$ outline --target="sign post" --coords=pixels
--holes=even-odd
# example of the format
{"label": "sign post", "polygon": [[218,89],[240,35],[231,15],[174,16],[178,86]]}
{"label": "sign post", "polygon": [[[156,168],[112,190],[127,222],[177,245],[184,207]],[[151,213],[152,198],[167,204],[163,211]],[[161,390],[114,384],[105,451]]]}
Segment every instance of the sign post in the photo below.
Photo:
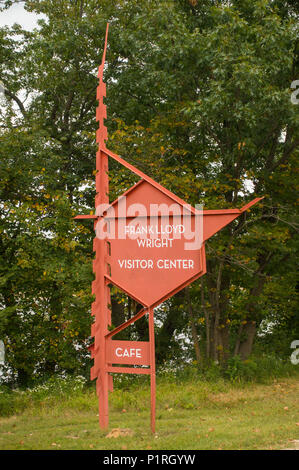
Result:
{"label": "sign post", "polygon": [[154,312],[153,308],[149,308],[149,329],[150,351],[150,358],[151,380],[151,429],[154,434],[155,432],[155,420],[156,398],[156,381],[155,358],[155,349],[154,326]]}
{"label": "sign post", "polygon": [[[89,349],[94,362],[91,372],[91,379],[97,379],[97,393],[99,400],[99,426],[104,429],[108,427],[108,391],[113,391],[112,373],[150,374],[151,387],[151,431],[155,433],[156,379],[154,321],[154,308],[206,273],[205,241],[248,209],[262,198],[256,198],[241,209],[204,210],[199,206],[194,208],[120,157],[106,148],[107,130],[104,124],[107,109],[102,100],[106,95],[106,87],[103,81],[103,73],[107,46],[108,24],[107,26],[103,56],[99,71],[99,85],[97,89],[98,106],[96,116],[99,126],[96,135],[98,146],[96,158],[96,180],[95,215],[78,215],[74,219],[93,219],[96,233],[93,246],[95,253],[93,268],[95,276],[92,286],[92,293],[96,296],[92,306],[92,314],[95,318],[91,331],[94,342]],[[115,285],[143,306],[137,314],[111,331],[107,327],[111,325],[110,296],[109,284]],[[133,186],[114,202],[109,203],[108,158],[110,157],[140,177],[140,181]],[[129,326],[146,314],[148,315],[149,341],[118,341],[111,338]]]}

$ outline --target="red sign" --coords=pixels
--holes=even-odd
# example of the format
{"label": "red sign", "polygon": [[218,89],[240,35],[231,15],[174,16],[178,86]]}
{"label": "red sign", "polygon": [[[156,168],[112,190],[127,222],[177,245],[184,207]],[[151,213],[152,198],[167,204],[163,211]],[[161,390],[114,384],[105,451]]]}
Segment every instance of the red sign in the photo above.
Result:
{"label": "red sign", "polygon": [[150,365],[150,355],[149,342],[135,341],[124,341],[108,340],[106,343],[106,354],[107,362],[113,364],[141,365]]}
{"label": "red sign", "polygon": [[[180,215],[175,215],[169,210],[174,204],[174,200],[164,194],[146,181],[142,181],[126,193],[126,210],[125,217],[121,216],[119,207],[122,202],[116,201],[107,212],[105,219],[109,223],[110,233],[107,238],[110,244],[109,269],[108,277],[113,283],[122,289],[144,306],[156,306],[205,272],[204,254],[200,244],[194,249],[186,250],[185,245],[189,243],[190,232],[195,230],[195,217],[191,212],[183,217],[183,206],[179,205],[175,206]],[[143,202],[141,206],[147,215],[132,217],[130,209],[135,207],[135,201]],[[153,214],[153,208],[162,208],[162,213]]]}
{"label": "red sign", "polygon": [[[199,210],[188,205],[174,194],[106,148],[107,130],[103,123],[106,116],[106,107],[103,102],[106,88],[103,78],[108,28],[107,24],[105,44],[102,62],[99,68],[99,84],[97,92],[99,103],[96,116],[99,123],[97,134],[97,142],[99,146],[96,158],[96,196],[95,201],[96,215],[80,215],[75,218],[94,219],[96,232],[94,243],[95,258],[93,265],[95,276],[92,286],[92,293],[96,296],[92,308],[92,314],[95,318],[91,332],[94,342],[89,348],[94,362],[91,372],[91,379],[97,378],[97,392],[99,399],[99,419],[101,428],[108,428],[108,390],[113,391],[112,377],[110,373],[128,373],[151,374],[151,429],[155,432],[155,354],[154,331],[154,308],[206,272],[205,252],[204,245],[205,241],[262,198],[256,198],[241,209]],[[109,332],[107,327],[111,324],[110,297],[109,284],[116,285],[134,299],[144,306],[136,315]],[[141,180],[124,194],[122,198],[109,205],[108,157],[113,159],[139,176]],[[116,341],[111,338],[146,314],[148,314],[149,342],[123,341]],[[123,367],[123,365],[146,365],[150,367]]]}

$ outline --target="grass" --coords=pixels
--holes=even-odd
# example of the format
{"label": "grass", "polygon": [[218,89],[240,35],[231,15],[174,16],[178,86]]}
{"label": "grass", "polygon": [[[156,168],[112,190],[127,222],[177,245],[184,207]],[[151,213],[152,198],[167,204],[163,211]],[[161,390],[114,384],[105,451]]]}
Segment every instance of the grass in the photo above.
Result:
{"label": "grass", "polygon": [[[297,375],[274,380],[266,384],[233,384],[222,379],[211,382],[199,380],[189,380],[182,383],[173,380],[159,379],[157,389],[156,435],[150,433],[150,400],[149,387],[145,380],[138,380],[136,385],[130,384],[110,394],[110,422],[108,431],[100,430],[98,423],[98,403],[94,388],[82,389],[74,387],[72,391],[62,390],[59,394],[38,388],[31,392],[2,393],[3,400],[11,400],[14,404],[14,414],[0,418],[0,450],[35,449],[95,449],[114,450],[153,449],[170,450],[213,449],[278,449],[292,446],[291,440],[299,440],[299,383]],[[123,435],[116,431],[116,437],[106,437],[112,429],[125,430]]]}

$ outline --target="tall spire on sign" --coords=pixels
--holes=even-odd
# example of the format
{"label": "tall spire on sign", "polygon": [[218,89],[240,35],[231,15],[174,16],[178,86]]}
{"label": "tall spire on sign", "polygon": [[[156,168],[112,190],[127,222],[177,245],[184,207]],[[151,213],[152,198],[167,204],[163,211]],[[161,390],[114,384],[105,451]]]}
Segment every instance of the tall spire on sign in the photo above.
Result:
{"label": "tall spire on sign", "polygon": [[[92,335],[94,338],[94,343],[91,349],[94,365],[91,370],[91,380],[97,378],[97,392],[99,399],[99,416],[100,426],[105,429],[108,425],[108,390],[112,390],[113,386],[111,377],[106,370],[106,363],[105,336],[108,331],[108,327],[111,323],[111,312],[109,308],[110,302],[110,290],[105,278],[108,269],[109,257],[106,240],[94,237],[93,247],[95,254],[95,258],[93,262],[93,269],[95,276],[92,286],[92,293],[96,296],[92,306],[92,315],[95,316],[95,321],[92,325]],[[106,94],[106,86],[103,80],[103,76],[107,45],[108,29],[109,25],[107,23],[104,50],[101,64],[98,71],[99,83],[97,91],[98,106],[96,112],[96,119],[99,123],[99,127],[96,132],[96,139],[98,146],[96,157],[96,187],[95,206],[96,212],[99,205],[109,203],[108,155],[106,153],[107,128],[104,124],[104,119],[106,119],[106,106],[103,101]],[[95,228],[97,223],[95,219]]]}
{"label": "tall spire on sign", "polygon": [[106,55],[109,23],[107,23],[104,48],[101,65],[100,64],[98,74],[99,80],[99,84],[97,89],[97,93],[98,105],[96,113],[96,119],[99,123],[99,127],[96,134],[97,142],[99,145],[99,150],[106,148],[105,140],[108,138],[107,129],[105,125],[103,120],[107,118],[106,106],[103,101],[103,98],[106,97],[106,85],[103,80],[103,75]]}

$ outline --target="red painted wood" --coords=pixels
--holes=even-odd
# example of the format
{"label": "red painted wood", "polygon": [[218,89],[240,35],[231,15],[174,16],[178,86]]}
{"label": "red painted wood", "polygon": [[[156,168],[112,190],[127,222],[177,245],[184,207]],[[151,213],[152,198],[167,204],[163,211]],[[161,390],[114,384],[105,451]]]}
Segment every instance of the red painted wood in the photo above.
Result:
{"label": "red painted wood", "polygon": [[149,342],[135,341],[118,341],[108,339],[110,340],[106,340],[106,354],[107,362],[114,364],[142,365],[150,365],[150,349]]}
{"label": "red painted wood", "polygon": [[110,373],[120,373],[139,374],[143,374],[148,375],[151,373],[150,368],[132,367],[131,368],[127,367],[121,367],[107,366],[106,370]]}
{"label": "red painted wood", "polygon": [[[108,306],[110,299],[109,287],[105,281],[105,275],[107,271],[107,241],[95,238],[94,243],[95,259],[93,263],[93,268],[95,275],[95,279],[92,284],[92,293],[95,294],[95,300],[92,306],[92,312],[95,318],[95,322],[92,328],[92,334],[94,337],[94,365],[91,372],[91,378],[97,378],[96,388],[99,399],[99,421],[101,428],[108,428],[108,389],[112,390],[112,380],[109,376],[106,367],[105,335],[108,331],[108,325],[111,324],[111,315]],[[106,88],[103,82],[103,72],[107,43],[108,26],[107,24],[104,52],[102,62],[99,68],[99,84],[97,92],[97,97],[99,101],[97,112],[97,119],[99,122],[99,128],[96,134],[97,142],[99,146],[96,156],[96,188],[95,207],[104,203],[109,203],[108,192],[109,185],[108,176],[108,156],[101,150],[105,145],[105,141],[107,138],[107,131],[104,125],[104,119],[106,116],[106,107],[103,102],[105,94]]]}
{"label": "red painted wood", "polygon": [[130,296],[131,298],[135,300],[139,303],[147,307],[149,306],[145,301],[145,300],[140,298],[131,291],[133,290],[127,289],[129,288],[125,286],[125,283],[122,283],[122,280],[118,281],[114,278],[113,278],[106,274],[105,277],[107,285],[111,283],[118,287],[124,292]]}
{"label": "red painted wood", "polygon": [[151,429],[154,434],[155,432],[155,421],[156,399],[156,378],[155,355],[155,346],[154,323],[154,312],[153,308],[149,308],[149,329],[150,351],[150,360],[151,368],[150,366],[151,374]]}
{"label": "red painted wood", "polygon": [[79,215],[75,217],[73,218],[75,219],[98,219],[98,216],[96,215]]}
{"label": "red painted wood", "polygon": [[[151,230],[156,234],[151,247],[141,245],[126,232],[128,221],[124,223],[120,218],[115,220],[115,231],[118,238],[108,238],[111,246],[111,281],[145,306],[153,306],[168,298],[177,287],[184,284],[198,275],[204,273],[200,249],[185,251],[186,236],[172,240],[172,236],[165,238],[165,234],[161,233],[165,224],[177,227],[184,224],[180,217],[170,215],[169,221],[160,216],[154,221],[149,217],[144,220],[144,228]],[[145,181],[136,187],[126,196],[127,209],[138,201],[144,203],[147,213],[150,214],[150,204],[164,205],[165,209],[174,205],[174,201],[149,183]],[[142,260],[143,265],[128,269],[124,267],[123,260],[131,260],[136,264],[138,260]],[[195,215],[189,217],[193,232],[195,229]],[[178,267],[181,262],[183,268],[168,268],[175,259]],[[156,248],[153,244],[167,242],[167,246]],[[118,216],[118,203],[114,209]],[[150,242],[150,233],[145,239]],[[187,230],[186,223],[182,229]],[[177,206],[178,210],[183,206]]]}
{"label": "red painted wood", "polygon": [[[129,237],[119,238],[108,237],[110,249],[108,253],[107,240],[95,237],[93,246],[95,253],[93,264],[95,279],[92,284],[92,292],[95,296],[91,311],[94,321],[90,332],[95,341],[89,348],[94,364],[91,370],[91,379],[97,379],[97,392],[99,399],[99,421],[101,428],[108,428],[108,390],[113,391],[112,373],[151,374],[151,430],[155,433],[156,381],[154,323],[154,308],[202,275],[206,273],[206,263],[204,242],[262,198],[257,198],[239,209],[203,210],[203,244],[193,250],[185,250],[185,239],[175,240],[168,246],[156,248],[155,246],[143,247]],[[162,228],[166,212],[166,208],[174,204],[187,208],[194,229],[195,215],[199,213],[197,209],[187,205],[184,201],[116,154],[107,149],[106,142],[108,136],[104,121],[107,116],[106,107],[103,100],[106,95],[106,86],[103,80],[103,75],[107,45],[108,25],[107,25],[102,63],[99,67],[99,84],[97,90],[97,98],[99,102],[96,113],[96,119],[100,125],[95,135],[99,147],[96,156],[96,192],[95,203],[96,215],[77,215],[75,219],[92,219],[96,230],[100,221],[106,221],[115,215],[116,231],[121,227],[124,219],[130,222],[133,216],[127,212],[121,213],[119,199],[109,205],[108,157],[112,158],[139,176],[141,180],[125,192],[127,206],[142,202],[150,215],[150,204],[165,205],[154,226],[158,229]],[[112,331],[108,331],[108,326],[111,325],[110,296],[109,284],[113,283],[145,307],[135,315]],[[148,312],[149,334],[149,342],[123,341],[112,340],[112,337],[145,315]],[[118,262],[123,259],[141,260],[151,260],[154,265],[153,269],[134,268],[130,270],[124,269]],[[158,267],[166,260],[172,261],[183,259],[189,261],[188,270],[184,267],[171,269]],[[145,365],[150,367],[119,367],[112,364]],[[153,223],[147,215],[145,219],[145,227]],[[177,218],[173,216],[169,219],[169,223],[175,225]],[[100,204],[106,204],[106,210],[99,210]],[[159,234],[155,239],[159,240]]]}
{"label": "red painted wood", "polygon": [[107,333],[106,337],[107,339],[113,336],[129,326],[129,325],[133,323],[139,319],[147,313],[147,311],[144,307],[144,309],[142,309],[133,317],[117,327],[108,333]]}
{"label": "red painted wood", "polygon": [[[204,245],[199,248],[191,250],[185,250],[185,244],[189,240],[184,234],[180,240],[172,240],[172,234],[168,237],[170,245],[157,249],[154,243],[162,243],[163,239],[161,232],[166,223],[174,226],[183,225],[186,231],[189,223],[193,232],[198,231],[195,225],[195,214],[190,212],[189,219],[185,223],[180,215],[170,215],[169,219],[162,217],[175,205],[182,212],[183,205],[177,203],[176,199],[161,191],[158,187],[143,179],[126,192],[126,206],[119,199],[113,203],[103,216],[105,220],[109,220],[114,223],[114,228],[109,239],[112,254],[110,266],[111,274],[105,277],[145,307],[156,306],[205,273],[205,260]],[[203,211],[202,238],[204,242],[241,214],[244,209],[227,209],[229,210]],[[150,214],[142,219],[143,228],[157,232],[152,246],[142,246],[126,232],[134,214],[129,210],[139,203],[143,203],[145,214]],[[162,207],[162,213],[154,223],[150,216],[152,204]],[[127,269],[123,263],[126,259],[135,264],[133,269]],[[143,266],[136,266],[139,260],[142,260]],[[175,259],[178,267],[172,268]],[[150,241],[151,235],[146,236],[146,241]],[[259,199],[255,199],[251,204],[255,203]],[[183,267],[178,264],[182,261]]]}

